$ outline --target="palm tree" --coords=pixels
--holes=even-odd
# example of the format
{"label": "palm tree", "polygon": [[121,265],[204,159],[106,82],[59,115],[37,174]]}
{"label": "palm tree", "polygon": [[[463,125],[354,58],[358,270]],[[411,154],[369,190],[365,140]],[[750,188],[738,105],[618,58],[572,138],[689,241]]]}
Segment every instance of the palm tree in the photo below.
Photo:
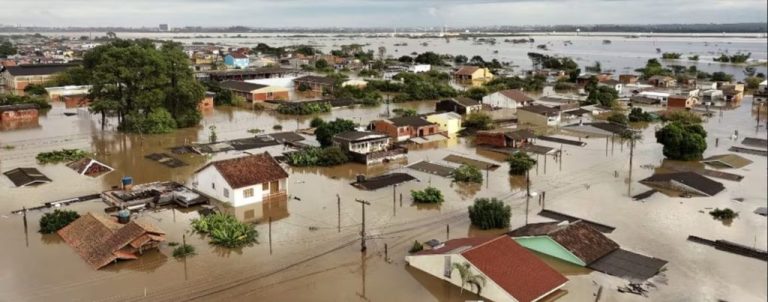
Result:
{"label": "palm tree", "polygon": [[480,295],[482,288],[486,285],[486,280],[484,276],[472,273],[470,264],[466,262],[462,263],[452,263],[452,270],[458,270],[462,282],[461,291],[462,292],[467,283],[471,285],[471,286],[476,288],[476,294]]}

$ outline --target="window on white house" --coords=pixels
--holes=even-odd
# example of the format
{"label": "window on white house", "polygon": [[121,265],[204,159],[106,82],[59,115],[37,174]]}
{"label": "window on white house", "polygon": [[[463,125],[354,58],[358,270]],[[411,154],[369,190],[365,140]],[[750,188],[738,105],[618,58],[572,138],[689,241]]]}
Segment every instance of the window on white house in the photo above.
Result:
{"label": "window on white house", "polygon": [[244,198],[254,197],[254,192],[253,188],[249,188],[244,190],[243,193]]}
{"label": "window on white house", "polygon": [[224,187],[223,192],[224,197],[229,198],[229,191],[226,187],[225,189]]}
{"label": "window on white house", "polygon": [[451,277],[452,269],[451,256],[444,256],[444,275],[445,277],[450,279]]}
{"label": "window on white house", "polygon": [[265,191],[269,190],[269,183],[266,182],[262,184],[262,190]]}
{"label": "window on white house", "polygon": [[211,183],[212,187],[212,189],[216,189],[215,183]]}

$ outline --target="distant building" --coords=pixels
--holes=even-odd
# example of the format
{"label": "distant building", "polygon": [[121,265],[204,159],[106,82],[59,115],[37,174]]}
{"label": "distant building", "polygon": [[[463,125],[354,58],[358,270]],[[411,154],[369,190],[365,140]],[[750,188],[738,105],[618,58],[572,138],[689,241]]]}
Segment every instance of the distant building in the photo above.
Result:
{"label": "distant building", "polygon": [[478,101],[470,98],[464,97],[455,97],[457,98],[445,99],[437,102],[435,106],[435,110],[439,112],[452,112],[463,115],[481,111],[482,109],[482,104]]}
{"label": "distant building", "polygon": [[522,91],[518,89],[511,89],[507,90],[503,90],[489,94],[482,99],[483,104],[489,105],[495,108],[500,108],[515,109],[522,106],[527,106],[533,103],[535,101],[528,96]]}
{"label": "distant building", "polygon": [[14,105],[4,105],[0,106],[0,122],[5,123],[21,121],[36,121],[38,118],[38,106],[34,104],[18,104]]}
{"label": "distant building", "polygon": [[453,75],[454,80],[458,82],[488,81],[493,79],[494,77],[489,68],[481,68],[477,66],[472,66],[469,65],[465,66],[461,66]]}
{"label": "distant building", "polygon": [[164,32],[168,32],[170,29],[168,24],[159,24],[159,28],[158,26],[159,31]]}
{"label": "distant building", "polygon": [[634,84],[638,81],[639,77],[637,75],[629,74],[623,74],[619,75],[619,82],[621,82],[623,84]]}
{"label": "distant building", "polygon": [[415,117],[401,117],[383,120],[374,121],[373,124],[375,131],[386,134],[398,142],[407,140],[414,137],[422,137],[434,134],[440,133],[439,126],[424,119],[423,118],[414,116]]}
{"label": "distant building", "polygon": [[431,69],[431,65],[427,64],[416,64],[408,67],[408,71],[414,73],[418,73],[429,72]]}
{"label": "distant building", "polygon": [[5,83],[5,87],[11,90],[24,90],[28,84],[44,84],[52,80],[56,74],[64,71],[70,68],[77,66],[77,64],[33,64],[29,65],[7,66],[2,73],[2,77]]}
{"label": "distant building", "polygon": [[609,79],[598,82],[598,86],[604,86],[609,87],[616,91],[616,92],[621,93],[623,89],[623,85],[624,84],[619,81],[613,79]]}
{"label": "distant building", "polygon": [[720,88],[723,93],[724,100],[728,106],[734,107],[740,105],[743,98],[744,90],[744,84],[732,84],[730,85],[722,85]]}
{"label": "distant building", "polygon": [[353,161],[368,165],[380,163],[389,160],[405,157],[407,150],[392,146],[391,139],[388,135],[376,132],[360,131],[347,131],[333,136],[333,144],[338,147],[348,154]]}
{"label": "distant building", "polygon": [[236,207],[265,201],[265,200],[285,195],[287,182],[288,174],[270,154],[266,152],[265,153],[224,160],[216,161],[207,164],[195,172],[193,178],[193,187],[200,192],[214,198],[232,205]]}
{"label": "distant building", "polygon": [[232,53],[228,54],[224,57],[224,63],[228,66],[234,68],[245,69],[249,66],[250,62],[248,55],[237,52]]}
{"label": "distant building", "polygon": [[309,91],[317,94],[328,93],[332,93],[334,89],[335,81],[334,79],[328,77],[324,77],[308,75],[306,76],[299,77],[293,80],[294,84],[296,90],[301,91]]}
{"label": "distant building", "polygon": [[439,130],[444,133],[448,135],[454,135],[458,133],[462,128],[462,116],[454,112],[445,112],[443,113],[439,113],[433,114],[426,116],[426,120],[439,126]]}
{"label": "distant building", "polygon": [[518,129],[511,131],[477,131],[474,143],[480,146],[487,146],[503,148],[521,148],[528,144],[532,143],[532,141],[536,136],[532,130],[528,129]]}
{"label": "distant building", "polygon": [[668,97],[667,105],[668,109],[673,110],[689,110],[693,108],[697,101],[695,97],[684,95],[672,95]]}
{"label": "distant building", "polygon": [[237,81],[224,81],[219,84],[222,89],[227,89],[233,92],[233,94],[240,96],[250,103],[254,103],[262,101],[285,100],[289,100],[289,90],[283,87],[269,86],[260,84]]}
{"label": "distant building", "polygon": [[666,105],[669,97],[670,93],[663,92],[647,91],[642,91],[636,95],[642,97],[646,98],[655,99],[659,101],[661,105]]}
{"label": "distant building", "polygon": [[558,126],[561,120],[561,113],[559,109],[536,104],[534,105],[518,108],[517,113],[519,125],[528,125],[536,127]]}
{"label": "distant building", "polygon": [[648,83],[656,87],[665,88],[669,88],[674,87],[678,84],[675,78],[669,76],[655,75],[657,76],[653,76],[648,79]]}

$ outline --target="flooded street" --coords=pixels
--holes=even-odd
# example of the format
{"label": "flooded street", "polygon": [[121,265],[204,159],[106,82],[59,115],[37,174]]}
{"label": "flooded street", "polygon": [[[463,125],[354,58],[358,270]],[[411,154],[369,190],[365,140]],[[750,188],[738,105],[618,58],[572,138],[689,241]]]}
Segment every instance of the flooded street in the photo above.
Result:
{"label": "flooded street", "polygon": [[[278,124],[286,131],[308,127],[310,117],[297,118],[236,108],[218,108],[206,114],[201,127],[180,130],[168,135],[132,135],[100,130],[99,116],[65,116],[62,103],[40,118],[40,127],[0,132],[0,144],[15,146],[14,150],[0,149],[0,171],[21,167],[37,167],[54,182],[32,188],[13,188],[5,176],[0,183],[0,242],[4,242],[0,259],[0,301],[112,301],[135,300],[162,301],[186,300],[289,301],[464,301],[478,297],[406,266],[404,258],[413,241],[496,235],[505,230],[481,231],[470,228],[466,209],[476,197],[498,197],[513,207],[511,230],[526,224],[524,178],[510,177],[503,155],[476,150],[467,139],[459,138],[410,147],[407,160],[369,167],[353,163],[331,168],[289,168],[288,199],[260,206],[259,245],[232,250],[213,247],[201,236],[190,233],[190,219],[199,217],[195,209],[146,211],[137,219],[153,223],[166,232],[168,241],[179,242],[186,231],[188,242],[196,247],[198,255],[179,261],[171,256],[173,248],[166,245],[136,260],[121,262],[95,272],[57,235],[40,235],[37,224],[44,211],[29,211],[27,233],[21,216],[10,211],[36,206],[44,202],[99,192],[118,184],[123,176],[133,176],[137,184],[168,179],[188,184],[191,174],[209,160],[244,155],[234,151],[209,157],[188,154],[176,156],[188,165],[172,169],[143,157],[191,142],[208,142],[209,126],[215,124],[219,140],[249,137],[247,129],[260,129],[268,133]],[[719,180],[727,189],[714,197],[685,199],[656,194],[641,202],[629,198],[649,189],[636,181],[650,176],[663,160],[661,145],[655,143],[654,124],[643,130],[643,141],[636,144],[632,181],[628,180],[629,147],[606,143],[606,138],[588,138],[586,147],[565,146],[562,164],[551,157],[531,171],[531,191],[546,192],[546,208],[617,227],[609,236],[625,249],[670,261],[665,272],[651,280],[658,287],[649,293],[652,301],[765,301],[768,276],[765,262],[686,241],[688,235],[727,240],[766,250],[766,218],[752,213],[757,207],[766,206],[766,157],[741,154],[755,163],[729,172],[746,176],[742,182]],[[645,301],[649,299],[614,291],[626,281],[540,256],[571,280],[564,288],[569,293],[558,301],[590,301],[600,285],[604,286],[603,301]],[[765,127],[755,128],[755,120],[750,111],[750,97],[739,108],[716,115],[706,122],[708,148],[704,156],[721,154],[740,142],[729,139],[735,129],[743,136],[766,137]],[[451,153],[501,164],[482,185],[455,185],[448,179],[404,167],[422,160],[438,162]],[[81,148],[94,153],[94,157],[116,170],[97,179],[78,175],[64,165],[38,165],[33,158],[37,153],[62,148]],[[377,175],[387,172],[406,172],[419,180],[374,191],[361,191],[349,185],[358,174]],[[385,112],[386,106],[336,109],[320,117],[327,119],[342,117],[364,124]],[[431,185],[442,189],[446,202],[437,207],[417,207],[411,203],[409,191]],[[366,254],[360,254],[361,207],[354,198],[372,202],[366,212],[366,230],[370,237]],[[705,209],[729,207],[741,214],[728,226],[712,219]],[[106,205],[96,200],[68,206],[79,213],[102,212]],[[549,221],[535,214],[543,207],[533,198],[530,203],[528,222]],[[424,112],[433,111],[433,102],[397,104]],[[280,155],[283,146],[252,150]],[[539,145],[561,148],[559,144],[538,140]],[[272,215],[270,254],[268,216]],[[238,216],[245,209],[229,209]]]}

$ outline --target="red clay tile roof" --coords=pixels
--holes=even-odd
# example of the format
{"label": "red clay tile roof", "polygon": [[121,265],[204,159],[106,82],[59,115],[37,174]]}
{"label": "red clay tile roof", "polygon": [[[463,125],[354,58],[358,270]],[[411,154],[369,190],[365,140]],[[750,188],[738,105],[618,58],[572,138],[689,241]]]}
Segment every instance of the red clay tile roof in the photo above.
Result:
{"label": "red clay tile roof", "polygon": [[470,263],[520,302],[535,301],[565,284],[568,279],[550,267],[537,257],[514,241],[511,237],[504,235],[461,253]]}
{"label": "red clay tile roof", "polygon": [[265,153],[230,159],[212,162],[197,171],[201,171],[209,166],[213,165],[231,187],[236,189],[278,180],[289,177],[287,173],[269,153]]}
{"label": "red clay tile roof", "polygon": [[471,75],[480,68],[476,66],[462,66],[454,73],[457,75]]}
{"label": "red clay tile roof", "polygon": [[[117,259],[135,259],[136,255],[131,255],[133,250],[151,241],[164,241],[163,232],[152,229],[147,231],[142,224],[132,221],[124,225],[119,224],[113,220],[90,213],[87,213],[57,232],[88,264],[97,269],[102,267]],[[128,246],[132,243],[139,246]]]}
{"label": "red clay tile roof", "polygon": [[501,94],[519,103],[529,103],[534,101],[533,99],[529,97],[522,91],[518,89],[507,89],[509,90],[503,90],[498,92],[501,93]]}

